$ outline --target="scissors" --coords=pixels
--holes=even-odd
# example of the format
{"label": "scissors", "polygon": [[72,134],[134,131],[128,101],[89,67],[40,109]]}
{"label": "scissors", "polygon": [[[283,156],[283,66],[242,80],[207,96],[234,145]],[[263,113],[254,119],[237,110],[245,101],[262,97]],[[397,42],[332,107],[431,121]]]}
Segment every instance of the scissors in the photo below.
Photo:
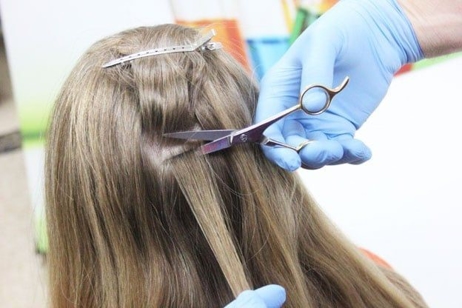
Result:
{"label": "scissors", "polygon": [[[256,143],[261,145],[288,148],[294,150],[298,153],[303,148],[314,140],[308,140],[295,147],[275,140],[264,135],[264,131],[271,125],[281,119],[299,110],[301,110],[309,115],[319,115],[328,109],[333,98],[345,88],[349,81],[349,77],[346,77],[340,85],[333,89],[317,84],[308,86],[300,95],[296,105],[281,112],[263,121],[242,129],[201,130],[199,131],[187,131],[168,133],[164,134],[165,137],[181,139],[210,141],[200,146],[200,151],[205,155],[225,149],[238,144],[249,143]],[[325,101],[321,108],[311,110],[303,105],[303,99],[305,95],[314,90],[320,90],[325,96]]]}

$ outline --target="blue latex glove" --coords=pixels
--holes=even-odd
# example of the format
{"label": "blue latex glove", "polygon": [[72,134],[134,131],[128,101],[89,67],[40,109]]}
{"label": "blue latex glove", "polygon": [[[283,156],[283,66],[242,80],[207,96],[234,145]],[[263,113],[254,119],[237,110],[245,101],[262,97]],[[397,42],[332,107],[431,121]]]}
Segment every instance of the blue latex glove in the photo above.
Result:
{"label": "blue latex glove", "polygon": [[[268,137],[296,146],[306,139],[318,140],[302,149],[299,154],[291,149],[263,147],[266,156],[282,168],[293,171],[300,167],[302,162],[310,169],[320,168],[326,165],[346,163],[359,164],[371,158],[371,151],[365,144],[354,138],[355,132],[367,119],[384,97],[394,75],[404,64],[414,62],[424,57],[411,24],[395,0],[342,0],[333,7],[305,30],[276,65],[264,77],[261,83],[261,91],[256,113],[255,122],[261,121],[287,108],[295,105],[299,94],[309,84],[320,84],[330,87],[337,87],[346,76],[350,76],[350,83],[333,101],[329,109],[323,114],[316,116],[308,116],[300,111],[276,123],[267,129],[265,133]],[[315,96],[309,96],[304,105],[312,108],[318,103]]]}
{"label": "blue latex glove", "polygon": [[255,290],[247,290],[243,292],[232,302],[224,308],[280,308],[284,303],[286,299],[286,293],[284,288],[278,285],[268,285]]}

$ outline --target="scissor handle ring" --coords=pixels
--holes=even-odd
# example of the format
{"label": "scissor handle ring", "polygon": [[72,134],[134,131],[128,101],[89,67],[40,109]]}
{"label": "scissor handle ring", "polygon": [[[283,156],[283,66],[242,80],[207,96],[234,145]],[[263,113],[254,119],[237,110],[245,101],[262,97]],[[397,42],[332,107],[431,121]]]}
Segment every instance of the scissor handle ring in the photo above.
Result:
{"label": "scissor handle ring", "polygon": [[[322,113],[327,110],[330,106],[333,98],[345,88],[349,81],[349,77],[347,76],[340,85],[333,89],[328,88],[322,85],[315,84],[307,87],[301,94],[299,100],[300,109],[302,109],[306,114],[311,115],[318,115]],[[320,89],[326,96],[326,101],[322,108],[318,110],[312,111],[306,107],[305,107],[303,103],[303,99],[306,93],[313,89]]]}

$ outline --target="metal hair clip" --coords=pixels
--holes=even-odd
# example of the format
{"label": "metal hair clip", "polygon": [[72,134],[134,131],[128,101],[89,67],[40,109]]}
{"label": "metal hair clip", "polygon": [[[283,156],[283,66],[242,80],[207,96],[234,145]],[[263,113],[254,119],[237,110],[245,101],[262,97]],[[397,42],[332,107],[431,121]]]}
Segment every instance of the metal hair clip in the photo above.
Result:
{"label": "metal hair clip", "polygon": [[212,29],[202,37],[196,42],[192,44],[188,45],[183,45],[170,47],[158,48],[144,51],[128,55],[111,61],[104,64],[102,67],[105,68],[111,67],[129,61],[140,58],[156,55],[172,53],[185,52],[194,51],[200,48],[203,50],[214,50],[222,48],[222,44],[218,42],[210,42],[211,39],[216,35],[216,31]]}

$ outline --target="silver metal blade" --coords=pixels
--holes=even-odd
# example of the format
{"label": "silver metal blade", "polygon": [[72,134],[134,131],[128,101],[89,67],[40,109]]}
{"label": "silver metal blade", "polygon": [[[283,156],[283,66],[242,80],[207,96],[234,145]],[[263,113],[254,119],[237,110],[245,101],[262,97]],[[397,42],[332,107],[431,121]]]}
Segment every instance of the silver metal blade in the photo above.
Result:
{"label": "silver metal blade", "polygon": [[181,132],[167,133],[162,136],[166,137],[180,139],[190,139],[197,140],[212,141],[226,136],[231,134],[231,133],[235,131],[236,130],[230,129],[227,129],[223,130],[214,130],[192,131],[185,131]]}
{"label": "silver metal blade", "polygon": [[230,141],[232,139],[228,136],[226,136],[208,143],[201,146],[202,153],[205,155],[205,154],[209,154],[218,151],[228,148],[232,145]]}

